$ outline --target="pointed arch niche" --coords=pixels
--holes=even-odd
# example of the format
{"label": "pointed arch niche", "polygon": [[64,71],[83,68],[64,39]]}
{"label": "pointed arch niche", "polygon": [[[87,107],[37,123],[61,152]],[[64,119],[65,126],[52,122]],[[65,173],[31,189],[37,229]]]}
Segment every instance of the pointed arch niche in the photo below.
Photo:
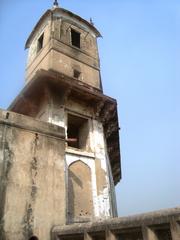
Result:
{"label": "pointed arch niche", "polygon": [[90,220],[93,214],[93,206],[92,191],[91,174],[91,170],[88,165],[87,165],[83,162],[79,160],[74,162],[69,166],[68,171],[68,209],[69,221],[72,222],[82,222]]}

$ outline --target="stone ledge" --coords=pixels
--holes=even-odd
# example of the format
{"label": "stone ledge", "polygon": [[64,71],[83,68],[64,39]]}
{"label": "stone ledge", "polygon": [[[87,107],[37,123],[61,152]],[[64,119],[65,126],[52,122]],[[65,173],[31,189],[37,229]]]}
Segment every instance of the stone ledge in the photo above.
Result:
{"label": "stone ledge", "polygon": [[65,138],[65,129],[59,126],[49,123],[47,123],[42,121],[36,120],[31,117],[30,117],[20,114],[13,112],[0,109],[0,124],[1,124],[22,129],[26,130],[40,134],[47,135],[50,137],[52,137],[59,138],[64,140]]}
{"label": "stone ledge", "polygon": [[180,221],[180,207],[169,209],[168,209],[152,212],[130,216],[117,218],[111,218],[111,219],[94,222],[76,224],[61,226],[57,226],[53,228],[52,233],[56,235],[82,234],[85,232],[98,232],[105,231],[108,229],[115,231],[121,230],[124,229],[129,229],[136,228],[140,228],[140,230],[143,226],[154,225],[160,225],[169,224],[171,220]]}

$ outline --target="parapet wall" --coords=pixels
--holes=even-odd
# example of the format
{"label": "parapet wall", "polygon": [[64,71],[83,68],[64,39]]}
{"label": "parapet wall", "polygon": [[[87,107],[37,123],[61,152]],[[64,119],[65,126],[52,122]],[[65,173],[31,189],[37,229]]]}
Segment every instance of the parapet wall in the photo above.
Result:
{"label": "parapet wall", "polygon": [[62,138],[60,139],[65,139],[65,132],[64,128],[60,127],[56,125],[41,121],[35,119],[31,117],[20,114],[13,112],[0,109],[0,124],[6,125],[6,126],[18,128],[24,130],[41,134],[46,135],[53,137]]}
{"label": "parapet wall", "polygon": [[107,220],[97,222],[80,224],[68,225],[61,227],[55,227],[52,231],[52,240],[69,240],[73,239],[80,240],[117,240],[163,240],[180,240],[180,208],[175,208],[169,209],[148,213],[132,216],[118,218],[114,218]]}

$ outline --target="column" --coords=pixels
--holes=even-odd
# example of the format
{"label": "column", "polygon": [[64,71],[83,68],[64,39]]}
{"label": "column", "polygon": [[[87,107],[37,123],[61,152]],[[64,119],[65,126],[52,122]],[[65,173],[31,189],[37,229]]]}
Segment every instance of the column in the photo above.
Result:
{"label": "column", "polygon": [[158,240],[158,238],[154,231],[148,227],[146,226],[145,226],[142,228],[143,240]]}
{"label": "column", "polygon": [[86,231],[84,234],[84,240],[92,240],[92,238]]}
{"label": "column", "polygon": [[106,240],[118,240],[118,238],[111,230],[107,229],[106,232]]}
{"label": "column", "polygon": [[172,240],[180,240],[180,226],[178,222],[176,222],[173,218],[170,222],[170,228],[171,232]]}

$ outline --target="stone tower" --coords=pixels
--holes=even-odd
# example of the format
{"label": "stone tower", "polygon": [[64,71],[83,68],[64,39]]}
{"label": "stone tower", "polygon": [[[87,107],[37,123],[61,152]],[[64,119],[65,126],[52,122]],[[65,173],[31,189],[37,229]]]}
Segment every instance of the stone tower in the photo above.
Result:
{"label": "stone tower", "polygon": [[103,94],[100,73],[100,67],[97,42],[97,38],[101,36],[98,30],[89,22],[71,12],[59,7],[56,0],[53,8],[47,11],[40,19],[31,33],[26,43],[26,47],[29,51],[26,72],[26,85],[10,106],[8,111],[0,111],[0,142],[0,179],[2,183],[0,188],[1,208],[0,212],[2,239],[37,239],[31,236],[35,236],[39,239],[50,240],[52,226],[99,220],[117,216],[116,203],[114,188],[121,178],[119,141],[119,130],[117,112],[117,104],[115,100]]}

